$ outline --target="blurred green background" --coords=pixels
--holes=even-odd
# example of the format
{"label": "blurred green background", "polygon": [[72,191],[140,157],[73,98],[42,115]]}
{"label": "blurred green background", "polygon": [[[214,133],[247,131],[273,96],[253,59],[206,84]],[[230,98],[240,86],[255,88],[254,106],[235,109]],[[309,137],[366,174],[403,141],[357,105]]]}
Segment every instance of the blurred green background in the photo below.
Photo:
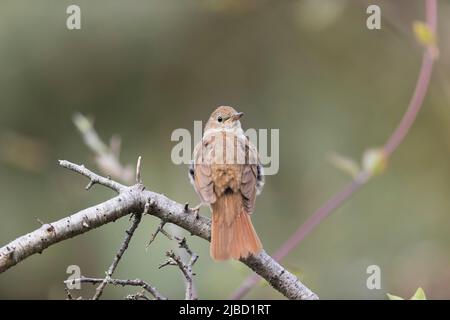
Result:
{"label": "blurred green background", "polygon": [[[89,1],[11,0],[0,3],[0,246],[40,226],[35,217],[47,223],[108,199],[114,193],[98,185],[85,192],[86,179],[57,166],[57,158],[82,163],[98,171],[94,158],[71,121],[77,110],[94,118],[96,129],[106,142],[114,133],[122,137],[121,161],[134,165],[138,155],[143,155],[143,178],[147,187],[181,202],[199,202],[187,178],[187,167],[172,164],[170,135],[175,128],[193,129],[193,120],[206,120],[217,105],[231,105],[244,112],[244,128],[280,128],[280,169],[277,175],[267,177],[265,190],[258,199],[253,221],[267,251],[272,254],[309,215],[351,178],[327,161],[330,152],[338,152],[358,160],[365,149],[383,144],[403,115],[415,86],[423,50],[415,41],[411,27],[414,20],[424,20],[424,0],[370,1],[382,7],[382,30],[372,32],[365,27],[368,1],[322,0],[284,1],[255,0]],[[282,262],[323,299],[384,299],[387,292],[408,297],[421,285],[430,299],[450,298],[450,60],[449,50],[450,2],[441,0],[439,4],[439,44],[441,52],[424,106],[409,135],[390,161],[387,174],[376,178],[325,221]],[[124,236],[129,221],[125,219],[58,244],[0,274],[0,299],[65,299],[62,281],[67,278],[66,266],[78,264],[84,276],[102,277]],[[178,269],[169,267],[158,271],[157,266],[165,260],[164,252],[175,245],[161,236],[145,251],[145,243],[160,221],[146,216],[116,272],[116,278],[143,278],[171,298],[184,298],[184,285]],[[191,247],[201,256],[195,268],[199,299],[227,298],[250,272],[238,262],[215,263],[209,258],[208,242],[188,236]],[[66,30],[66,7],[78,3],[82,13],[82,30]],[[366,267],[373,264],[381,266],[382,290],[366,289]],[[247,297],[274,299],[283,297],[266,285],[260,285]],[[120,299],[138,288],[107,287],[103,297]],[[78,294],[89,298],[95,288],[86,284]]]}

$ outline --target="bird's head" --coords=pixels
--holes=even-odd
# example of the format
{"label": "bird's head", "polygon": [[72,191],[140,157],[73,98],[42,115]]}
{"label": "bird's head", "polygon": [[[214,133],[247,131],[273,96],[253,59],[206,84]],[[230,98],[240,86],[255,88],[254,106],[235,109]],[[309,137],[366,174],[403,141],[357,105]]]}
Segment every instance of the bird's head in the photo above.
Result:
{"label": "bird's head", "polygon": [[212,129],[225,129],[232,130],[241,129],[240,117],[244,116],[242,112],[237,112],[233,107],[227,106],[220,106],[212,113],[205,127],[205,131]]}

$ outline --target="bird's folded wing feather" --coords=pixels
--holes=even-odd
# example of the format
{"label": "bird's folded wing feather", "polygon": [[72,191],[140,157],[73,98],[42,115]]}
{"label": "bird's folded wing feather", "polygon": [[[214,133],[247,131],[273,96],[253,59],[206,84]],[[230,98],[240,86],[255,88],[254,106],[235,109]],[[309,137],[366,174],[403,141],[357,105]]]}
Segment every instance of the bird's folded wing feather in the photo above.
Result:
{"label": "bird's folded wing feather", "polygon": [[204,203],[209,204],[213,203],[217,200],[214,191],[214,187],[212,179],[211,165],[211,152],[212,145],[210,139],[202,139],[197,145],[194,150],[194,180],[194,186],[196,191],[199,195],[201,199]]}

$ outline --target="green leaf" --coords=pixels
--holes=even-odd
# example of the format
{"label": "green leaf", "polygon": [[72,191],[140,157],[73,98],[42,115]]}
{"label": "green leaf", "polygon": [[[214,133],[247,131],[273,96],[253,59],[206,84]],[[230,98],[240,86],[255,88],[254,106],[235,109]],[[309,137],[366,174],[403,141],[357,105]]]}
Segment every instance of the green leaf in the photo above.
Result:
{"label": "green leaf", "polygon": [[[414,294],[410,299],[411,300],[427,300],[426,297],[424,290],[420,287],[419,287]],[[404,298],[394,295],[387,293],[389,300],[404,300]]]}
{"label": "green leaf", "polygon": [[403,298],[398,296],[387,293],[387,295],[390,301],[391,300],[404,300]]}
{"label": "green leaf", "polygon": [[411,298],[411,300],[427,300],[426,297],[424,290],[420,287],[419,287]]}

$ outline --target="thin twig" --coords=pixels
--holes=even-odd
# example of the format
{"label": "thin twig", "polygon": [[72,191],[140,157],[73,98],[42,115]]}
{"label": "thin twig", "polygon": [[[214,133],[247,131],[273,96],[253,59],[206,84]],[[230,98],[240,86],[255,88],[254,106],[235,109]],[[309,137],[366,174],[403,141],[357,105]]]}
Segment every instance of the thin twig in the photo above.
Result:
{"label": "thin twig", "polygon": [[36,217],[35,216],[36,221],[42,226],[46,224],[40,219],[41,218]]}
{"label": "thin twig", "polygon": [[[354,194],[358,191],[368,182],[371,175],[369,172],[363,170],[349,183],[341,190],[310,216],[279,249],[275,253],[273,257],[276,261],[280,261],[288,254],[318,225],[327,217],[344,203]],[[422,107],[425,96],[428,89],[433,67],[433,58],[431,50],[425,49],[420,70],[415,89],[407,109],[401,121],[393,133],[389,138],[383,147],[384,155],[386,159],[394,152],[405,138],[416,118],[418,113]],[[231,296],[232,299],[241,299],[257,284],[260,279],[259,275],[253,274],[245,279],[241,285]],[[436,34],[437,20],[437,4],[436,0],[426,0],[426,20],[429,27],[433,34]]]}
{"label": "thin twig", "polygon": [[[191,267],[195,264],[199,257],[196,253],[193,252],[187,244],[186,238],[184,236],[183,238],[175,237],[176,241],[177,240],[179,248],[184,249],[189,256],[190,258],[190,263],[189,261],[188,266],[191,270],[193,268]],[[192,273],[192,270],[189,271]]]}
{"label": "thin twig", "polygon": [[133,221],[131,227],[126,231],[126,235],[122,243],[111,264],[106,273],[106,276],[101,284],[97,287],[95,295],[93,296],[93,300],[98,300],[102,293],[108,282],[118,265],[118,264],[129,245],[131,239],[141,220],[142,214],[133,214],[132,217]]}
{"label": "thin twig", "polygon": [[166,252],[168,259],[165,263],[162,264],[158,267],[161,268],[170,265],[178,266],[184,276],[186,289],[185,294],[185,300],[196,300],[197,296],[194,289],[193,277],[195,274],[192,269],[194,265],[198,259],[198,255],[193,252],[188,246],[185,238],[174,237],[177,240],[178,246],[186,251],[190,258],[189,263],[184,263],[179,255],[175,254],[172,250]]}
{"label": "thin twig", "polygon": [[139,156],[137,161],[136,170],[136,183],[140,184],[141,182],[142,184],[141,175],[141,158],[143,157]]}
{"label": "thin twig", "polygon": [[151,300],[150,298],[145,295],[143,291],[133,294],[130,294],[125,297],[125,300]]}
{"label": "thin twig", "polygon": [[165,221],[161,221],[155,232],[151,235],[150,239],[146,245],[146,247],[147,249],[156,238],[159,233],[161,233],[166,236],[169,240],[171,240],[173,239],[171,235],[166,231],[165,232],[164,227],[166,223]]}
{"label": "thin twig", "polygon": [[[160,293],[157,289],[146,282],[140,279],[133,279],[135,280],[127,279],[124,280],[120,279],[107,278],[107,283],[109,284],[119,286],[136,286],[141,287],[148,292],[157,300],[167,300],[167,298]],[[102,278],[92,278],[82,277],[78,279],[65,280],[65,283],[79,282],[80,283],[90,283],[94,284],[103,283],[104,279]]]}
{"label": "thin twig", "polygon": [[72,120],[82,136],[83,140],[90,150],[94,153],[96,164],[104,174],[109,174],[122,181],[128,183],[132,183],[133,179],[133,168],[129,165],[125,166],[121,164],[119,158],[121,141],[119,137],[115,136],[112,137],[110,143],[110,147],[103,142],[94,128],[93,121],[89,119],[81,113],[75,113]]}
{"label": "thin twig", "polygon": [[68,287],[67,288],[67,284],[65,282],[64,288],[67,298],[67,300],[74,300],[74,299]]}
{"label": "thin twig", "polygon": [[90,179],[90,181],[86,188],[86,189],[90,189],[94,184],[100,184],[105,186],[119,193],[126,188],[125,186],[108,178],[106,178],[96,174],[84,167],[84,165],[78,165],[65,160],[59,160],[59,165],[63,167],[78,173]]}

